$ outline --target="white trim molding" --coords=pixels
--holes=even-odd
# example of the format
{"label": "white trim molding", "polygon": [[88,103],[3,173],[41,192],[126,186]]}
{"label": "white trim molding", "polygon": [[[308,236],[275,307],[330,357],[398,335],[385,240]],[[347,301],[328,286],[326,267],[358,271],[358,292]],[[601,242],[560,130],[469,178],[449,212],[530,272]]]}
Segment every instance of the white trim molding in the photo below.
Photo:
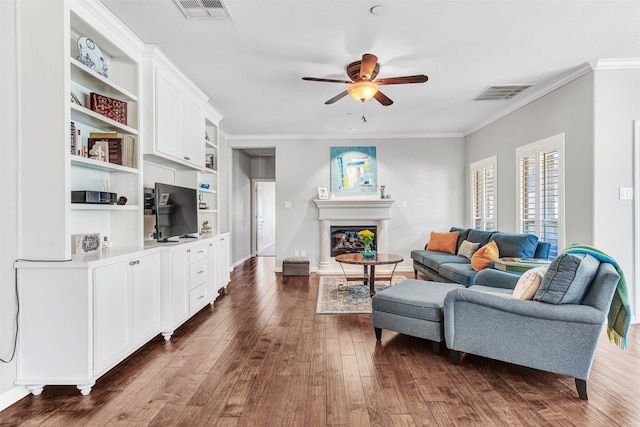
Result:
{"label": "white trim molding", "polygon": [[634,168],[633,176],[634,182],[633,219],[634,217],[633,261],[634,270],[633,277],[633,292],[634,298],[632,302],[632,323],[638,323],[638,309],[640,306],[640,291],[639,287],[640,283],[640,120],[634,120],[633,125],[634,132],[633,137],[633,146]]}

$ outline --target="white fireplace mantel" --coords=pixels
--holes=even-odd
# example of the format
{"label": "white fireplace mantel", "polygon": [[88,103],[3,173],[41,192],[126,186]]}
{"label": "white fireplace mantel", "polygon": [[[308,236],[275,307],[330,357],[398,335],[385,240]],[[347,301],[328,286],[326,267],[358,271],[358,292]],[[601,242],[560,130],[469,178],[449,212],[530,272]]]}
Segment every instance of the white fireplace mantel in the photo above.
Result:
{"label": "white fireplace mantel", "polygon": [[330,229],[332,225],[352,225],[356,222],[361,225],[375,224],[377,229],[377,251],[382,252],[388,252],[388,241],[387,237],[388,229],[388,222],[391,218],[391,210],[394,200],[390,199],[318,199],[314,200],[318,210],[318,219],[320,223],[320,247],[318,273],[332,273],[335,269],[331,259],[330,248],[331,242]]}

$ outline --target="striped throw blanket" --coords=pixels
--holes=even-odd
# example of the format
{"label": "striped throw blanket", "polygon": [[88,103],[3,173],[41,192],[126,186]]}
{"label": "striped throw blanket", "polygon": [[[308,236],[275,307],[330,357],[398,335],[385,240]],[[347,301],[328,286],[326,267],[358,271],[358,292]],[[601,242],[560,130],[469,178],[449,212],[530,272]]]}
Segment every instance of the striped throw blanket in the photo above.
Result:
{"label": "striped throw blanket", "polygon": [[627,337],[631,320],[630,300],[626,280],[623,271],[617,262],[607,254],[593,247],[585,245],[571,245],[562,252],[569,253],[585,253],[590,255],[603,262],[607,262],[613,265],[620,276],[611,304],[608,316],[608,321],[607,330],[609,339],[619,347],[623,349],[627,349]]}

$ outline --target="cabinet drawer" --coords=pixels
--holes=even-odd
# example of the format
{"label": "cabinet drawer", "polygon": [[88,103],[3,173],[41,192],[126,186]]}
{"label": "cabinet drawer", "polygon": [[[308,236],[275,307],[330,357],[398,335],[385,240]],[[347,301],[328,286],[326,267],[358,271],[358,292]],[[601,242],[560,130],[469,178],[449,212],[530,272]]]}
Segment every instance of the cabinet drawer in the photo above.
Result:
{"label": "cabinet drawer", "polygon": [[193,315],[203,308],[209,302],[207,298],[207,289],[206,284],[201,284],[190,291],[190,315]]}
{"label": "cabinet drawer", "polygon": [[197,246],[190,249],[189,252],[189,263],[192,263],[199,260],[206,259],[208,256],[208,245],[200,245],[202,246]]}
{"label": "cabinet drawer", "polygon": [[193,288],[198,285],[205,282],[208,277],[208,260],[204,259],[190,264],[190,274],[189,278],[190,288]]}

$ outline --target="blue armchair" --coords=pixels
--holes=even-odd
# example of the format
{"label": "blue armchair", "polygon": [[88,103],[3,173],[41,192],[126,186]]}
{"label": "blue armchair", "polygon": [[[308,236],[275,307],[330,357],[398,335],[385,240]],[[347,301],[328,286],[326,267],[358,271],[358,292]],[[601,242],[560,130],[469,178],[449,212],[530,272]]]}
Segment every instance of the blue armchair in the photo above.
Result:
{"label": "blue armchair", "polygon": [[444,301],[444,323],[445,339],[453,364],[458,364],[460,351],[537,369],[574,377],[578,394],[581,399],[587,400],[587,382],[595,353],[618,281],[620,277],[613,265],[602,261],[597,267],[594,278],[590,281],[579,303],[558,304],[529,300],[519,300],[466,288],[458,288],[448,293]]}

